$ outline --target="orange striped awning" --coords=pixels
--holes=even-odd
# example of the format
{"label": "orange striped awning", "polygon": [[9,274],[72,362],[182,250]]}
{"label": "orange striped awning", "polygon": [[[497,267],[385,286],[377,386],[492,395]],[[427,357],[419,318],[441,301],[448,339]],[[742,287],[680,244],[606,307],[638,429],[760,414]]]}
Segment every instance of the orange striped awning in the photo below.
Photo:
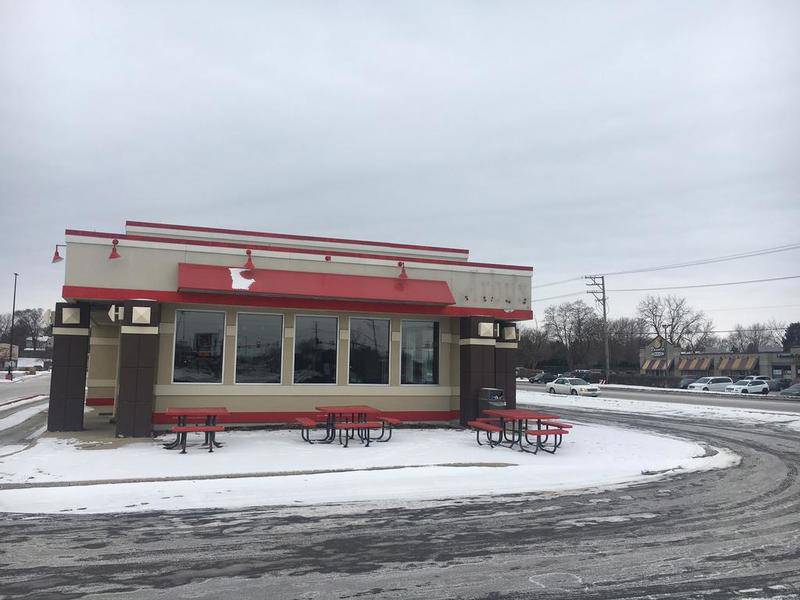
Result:
{"label": "orange striped awning", "polygon": [[677,368],[680,370],[691,371],[706,371],[710,369],[711,363],[711,359],[707,357],[684,357],[679,359]]}
{"label": "orange striped awning", "polygon": [[732,366],[731,364],[730,370],[737,371],[742,370],[742,366],[744,359],[741,357],[736,357],[733,361]]}
{"label": "orange striped awning", "polygon": [[746,362],[744,368],[745,370],[752,371],[757,367],[759,361],[758,357],[751,357],[753,356],[746,358]]}
{"label": "orange striped awning", "polygon": [[653,361],[653,359],[646,359],[642,365],[642,370],[648,370],[650,369],[650,365]]}
{"label": "orange striped awning", "polygon": [[721,371],[729,370],[731,362],[733,361],[733,357],[727,356],[721,358],[717,368]]}

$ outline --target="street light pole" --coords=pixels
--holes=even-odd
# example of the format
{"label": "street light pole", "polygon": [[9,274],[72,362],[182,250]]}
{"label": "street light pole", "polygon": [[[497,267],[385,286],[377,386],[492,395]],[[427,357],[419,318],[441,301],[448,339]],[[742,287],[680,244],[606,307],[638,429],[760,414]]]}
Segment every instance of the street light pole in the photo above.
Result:
{"label": "street light pole", "polygon": [[13,335],[14,331],[15,309],[17,281],[19,274],[15,272],[14,275],[14,283],[13,292],[12,309],[9,338],[9,356],[8,368],[6,376],[6,379],[11,380],[13,379],[12,367],[13,355]]}

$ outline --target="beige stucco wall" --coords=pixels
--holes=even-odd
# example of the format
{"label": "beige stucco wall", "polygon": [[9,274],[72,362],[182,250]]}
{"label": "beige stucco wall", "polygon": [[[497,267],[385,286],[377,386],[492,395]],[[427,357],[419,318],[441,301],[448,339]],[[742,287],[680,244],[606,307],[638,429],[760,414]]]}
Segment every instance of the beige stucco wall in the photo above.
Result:
{"label": "beige stucco wall", "polygon": [[119,327],[114,325],[98,323],[97,317],[93,313],[90,330],[88,367],[87,372],[87,398],[115,398],[119,336]]}
{"label": "beige stucco wall", "polygon": [[[192,246],[169,245],[162,248],[140,247],[135,241],[121,240],[118,248],[122,257],[116,260],[107,260],[111,245],[108,240],[100,240],[96,243],[88,242],[83,238],[67,238],[67,256],[64,284],[72,286],[169,291],[177,291],[178,262],[226,266],[243,266],[246,259],[243,249],[219,248],[212,252],[198,251]],[[530,310],[531,273],[526,271],[511,272],[500,269],[465,270],[445,265],[432,265],[421,263],[407,263],[406,270],[410,278],[447,281],[458,307],[487,308],[502,310]],[[271,256],[275,253],[254,251],[253,258],[256,268],[391,277],[398,277],[399,269],[393,261],[360,259],[333,256],[331,262],[326,262],[323,256],[304,255],[303,259],[290,257],[294,255]]]}
{"label": "beige stucco wall", "polygon": [[[170,406],[224,406],[235,412],[310,412],[319,404],[369,404],[384,410],[397,411],[445,411],[457,409],[459,404],[459,372],[458,319],[408,315],[370,314],[365,316],[389,319],[391,332],[389,385],[348,385],[349,317],[363,315],[350,312],[277,310],[248,307],[222,307],[210,305],[179,305],[163,304],[161,310],[159,352],[155,391],[155,412],[161,412]],[[226,313],[226,337],[223,353],[223,380],[221,384],[172,383],[174,352],[175,312],[177,308],[192,310],[214,310]],[[282,382],[278,384],[235,384],[235,352],[236,319],[238,312],[282,314],[284,319]],[[339,317],[339,346],[337,354],[337,384],[292,384],[294,356],[294,319],[297,314],[335,316]],[[400,385],[400,340],[401,324],[404,319],[438,320],[440,325],[439,385]]]}

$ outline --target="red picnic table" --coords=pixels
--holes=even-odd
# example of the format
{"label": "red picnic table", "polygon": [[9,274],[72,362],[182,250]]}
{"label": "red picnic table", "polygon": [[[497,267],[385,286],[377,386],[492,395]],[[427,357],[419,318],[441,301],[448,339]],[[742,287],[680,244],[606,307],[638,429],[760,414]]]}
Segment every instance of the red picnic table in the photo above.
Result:
{"label": "red picnic table", "polygon": [[[314,440],[313,443],[332,443],[335,439],[338,430],[341,444],[343,433],[345,437],[345,445],[358,434],[360,439],[369,445],[370,441],[388,441],[391,436],[391,425],[389,429],[389,436],[383,439],[386,432],[385,426],[386,420],[381,418],[382,410],[366,405],[340,405],[338,406],[316,406],[316,410],[326,415],[326,436],[320,440]],[[379,438],[370,439],[370,433],[371,429],[382,429]],[[307,441],[312,442],[309,437]]]}
{"label": "red picnic table", "polygon": [[[553,421],[560,418],[558,415],[526,409],[486,409],[482,412],[491,417],[497,417],[500,421],[500,442],[504,441],[509,443],[509,449],[518,443],[520,451],[531,452],[525,449],[525,444],[535,446],[534,454],[541,449],[553,454],[561,443],[563,434],[567,431],[561,426],[571,427],[571,425],[560,423],[554,423]],[[544,446],[549,435],[554,437],[553,447],[549,449]],[[529,421],[536,420],[536,429],[529,428]],[[509,439],[507,424],[510,423],[511,436]],[[530,437],[534,437],[536,441],[531,441]]]}
{"label": "red picnic table", "polygon": [[218,448],[223,445],[215,441],[215,430],[207,430],[210,428],[217,428],[217,418],[221,416],[228,416],[230,413],[226,407],[168,407],[165,412],[166,415],[177,419],[177,426],[173,430],[178,429],[176,440],[163,446],[168,449],[173,449],[181,445],[182,439],[185,452],[185,441],[188,430],[188,420],[191,418],[204,420],[204,426],[197,430],[205,432],[205,440],[203,446],[208,446],[212,450],[214,446]]}

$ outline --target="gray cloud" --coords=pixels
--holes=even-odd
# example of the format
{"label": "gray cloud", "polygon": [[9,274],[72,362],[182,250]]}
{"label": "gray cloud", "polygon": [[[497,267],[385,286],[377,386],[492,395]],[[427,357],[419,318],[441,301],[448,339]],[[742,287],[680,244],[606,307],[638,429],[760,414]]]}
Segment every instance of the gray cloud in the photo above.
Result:
{"label": "gray cloud", "polygon": [[[50,305],[58,298],[62,274],[48,259],[65,226],[117,231],[128,218],[470,247],[476,260],[533,264],[539,283],[581,274],[718,255],[797,241],[800,218],[800,6],[795,2],[347,3],[1,2],[0,10],[0,182],[5,228],[0,273],[21,272],[20,300],[23,305]],[[644,287],[798,274],[798,252],[711,266],[619,278],[616,287]],[[697,306],[716,309],[797,303],[799,285],[792,282],[685,293]],[[789,307],[767,311],[725,310],[713,315],[721,327],[758,318],[798,319],[799,308]],[[614,314],[633,311],[638,294],[620,294],[611,299]],[[541,289],[540,297],[581,289],[579,284]],[[0,305],[10,307],[10,287],[0,283]]]}

